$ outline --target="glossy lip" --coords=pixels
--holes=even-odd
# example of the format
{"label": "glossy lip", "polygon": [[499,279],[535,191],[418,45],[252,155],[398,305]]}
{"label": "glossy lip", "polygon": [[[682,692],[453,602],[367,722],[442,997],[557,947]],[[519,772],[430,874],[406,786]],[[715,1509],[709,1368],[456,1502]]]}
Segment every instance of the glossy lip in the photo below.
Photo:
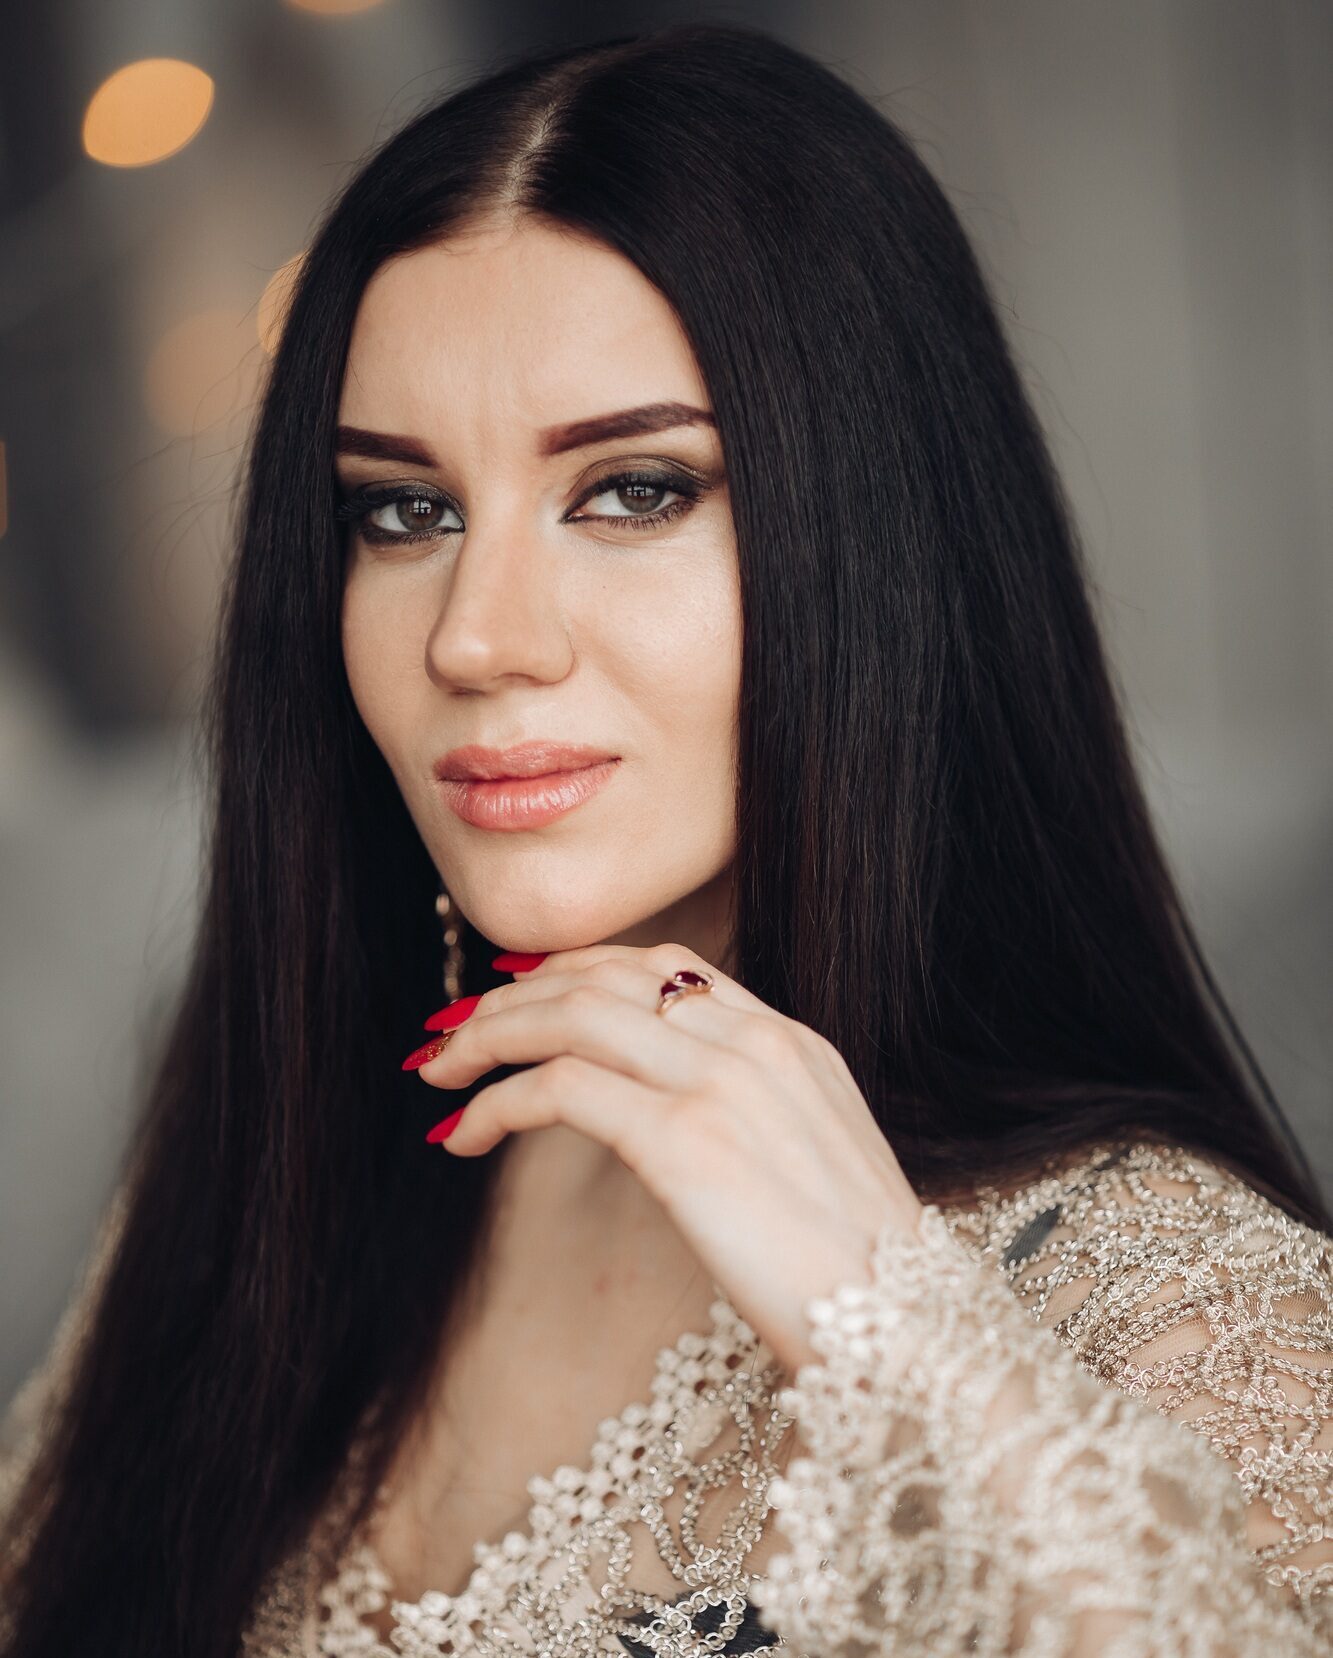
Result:
{"label": "glossy lip", "polygon": [[597,793],[611,777],[620,757],[588,746],[535,741],[500,750],[473,745],[451,751],[436,762],[434,770],[444,802],[465,822],[477,828],[513,831],[538,828],[559,818]]}
{"label": "glossy lip", "polygon": [[618,758],[610,751],[589,745],[571,744],[545,739],[533,739],[502,749],[473,744],[452,749],[438,759],[433,766],[434,777],[442,781],[491,780],[509,778],[525,778],[578,770]]}

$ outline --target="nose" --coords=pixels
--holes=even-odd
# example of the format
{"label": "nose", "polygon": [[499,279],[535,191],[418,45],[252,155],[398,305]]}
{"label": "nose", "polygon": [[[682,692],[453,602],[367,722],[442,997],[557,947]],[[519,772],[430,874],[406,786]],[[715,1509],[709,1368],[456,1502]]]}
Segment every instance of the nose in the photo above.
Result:
{"label": "nose", "polygon": [[461,546],[451,568],[440,611],[426,645],[427,670],[438,684],[449,689],[484,689],[512,675],[545,682],[560,681],[571,669],[574,654],[560,603],[557,553],[543,546],[514,513],[488,521],[476,515],[461,536]]}

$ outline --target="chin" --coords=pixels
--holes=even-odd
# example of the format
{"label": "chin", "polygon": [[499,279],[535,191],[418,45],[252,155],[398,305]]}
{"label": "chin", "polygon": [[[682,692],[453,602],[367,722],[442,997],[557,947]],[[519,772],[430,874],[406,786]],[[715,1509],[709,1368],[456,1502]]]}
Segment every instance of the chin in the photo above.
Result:
{"label": "chin", "polygon": [[[442,868],[453,869],[453,879],[445,881],[469,923],[500,951],[551,952],[581,948],[630,935],[634,943],[647,946],[670,934],[674,908],[717,872],[706,859],[688,855],[692,849],[668,846],[659,857],[656,844],[631,832],[613,837],[600,836],[583,847],[561,849],[562,855],[553,857],[551,848],[498,849],[504,857],[443,857]],[[660,916],[666,932],[657,935],[651,923]],[[684,855],[678,868],[672,865],[671,851]]]}
{"label": "chin", "polygon": [[460,905],[471,924],[500,951],[549,952],[569,950],[597,944],[629,929],[655,911],[626,910],[623,906],[589,905],[586,893],[568,901],[508,903],[492,889],[471,908],[464,893],[458,893]]}

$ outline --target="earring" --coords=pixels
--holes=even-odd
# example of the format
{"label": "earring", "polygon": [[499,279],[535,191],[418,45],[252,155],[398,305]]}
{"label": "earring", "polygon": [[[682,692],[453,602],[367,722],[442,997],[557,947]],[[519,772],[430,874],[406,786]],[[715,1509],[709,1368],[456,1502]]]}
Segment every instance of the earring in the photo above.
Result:
{"label": "earring", "polygon": [[462,917],[441,879],[441,890],[435,901],[435,908],[443,923],[443,940],[446,947],[443,974],[443,985],[446,998],[452,1002],[461,997],[464,968],[464,955],[461,945]]}

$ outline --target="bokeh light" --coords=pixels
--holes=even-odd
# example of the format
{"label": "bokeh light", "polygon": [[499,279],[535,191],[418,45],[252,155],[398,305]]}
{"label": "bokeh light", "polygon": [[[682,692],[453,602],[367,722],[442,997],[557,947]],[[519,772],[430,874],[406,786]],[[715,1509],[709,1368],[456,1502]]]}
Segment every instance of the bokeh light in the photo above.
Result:
{"label": "bokeh light", "polygon": [[218,307],[193,314],[174,324],[162,335],[148,356],[144,377],[144,399],[154,423],[169,436],[191,436],[217,426],[246,411],[253,401],[257,379],[249,317],[238,308]]}
{"label": "bokeh light", "polygon": [[110,166],[137,167],[160,161],[184,148],[203,127],[213,103],[214,83],[209,75],[196,66],[178,59],[154,58],[131,62],[109,76],[91,96],[84,117],[82,135],[84,149],[91,158]]}
{"label": "bokeh light", "polygon": [[342,16],[367,11],[383,3],[383,0],[287,0],[293,9],[326,16]]}
{"label": "bokeh light", "polygon": [[256,320],[258,336],[266,354],[271,357],[275,355],[296,279],[307,254],[303,250],[282,265],[268,281],[259,300]]}

